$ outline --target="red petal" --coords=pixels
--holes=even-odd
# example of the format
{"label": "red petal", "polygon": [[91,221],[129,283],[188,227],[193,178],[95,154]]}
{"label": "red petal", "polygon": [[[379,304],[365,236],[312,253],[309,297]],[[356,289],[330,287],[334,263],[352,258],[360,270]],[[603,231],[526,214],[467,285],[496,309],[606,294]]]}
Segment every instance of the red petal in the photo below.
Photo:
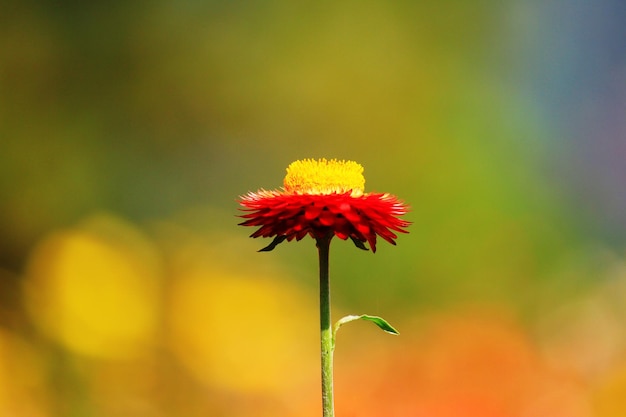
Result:
{"label": "red petal", "polygon": [[332,226],[335,222],[336,215],[328,210],[324,210],[320,213],[319,220],[320,224],[324,226]]}
{"label": "red petal", "polygon": [[311,204],[305,208],[305,218],[308,220],[312,220],[318,217],[321,213],[323,209],[323,206],[314,204]]}

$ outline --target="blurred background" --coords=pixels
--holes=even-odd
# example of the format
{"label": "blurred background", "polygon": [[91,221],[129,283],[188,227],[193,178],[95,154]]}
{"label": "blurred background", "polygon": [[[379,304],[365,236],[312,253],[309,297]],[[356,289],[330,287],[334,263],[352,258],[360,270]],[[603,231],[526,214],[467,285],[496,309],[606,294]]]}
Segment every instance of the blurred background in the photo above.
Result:
{"label": "blurred background", "polygon": [[331,247],[331,278],[334,316],[364,313],[385,316],[402,335],[391,338],[365,322],[342,327],[336,352],[336,407],[338,416],[521,417],[620,417],[626,415],[626,5],[620,0],[341,1],[337,2],[152,0],[99,2],[11,0],[0,3],[0,415],[21,417],[320,416],[316,249],[312,239],[283,244],[272,253],[255,253],[270,242],[247,237],[254,229],[239,227],[237,196],[262,188],[280,188],[287,165],[295,159],[324,157],[355,160],[365,166],[366,190],[394,193],[410,205],[410,234],[399,236],[397,248],[382,242],[375,256],[338,239]]}

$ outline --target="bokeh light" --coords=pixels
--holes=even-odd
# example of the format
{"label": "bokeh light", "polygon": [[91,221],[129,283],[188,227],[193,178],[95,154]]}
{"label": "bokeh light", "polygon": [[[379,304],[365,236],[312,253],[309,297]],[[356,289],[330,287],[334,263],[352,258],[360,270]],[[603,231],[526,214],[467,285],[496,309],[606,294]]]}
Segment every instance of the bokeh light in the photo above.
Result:
{"label": "bokeh light", "polygon": [[[55,233],[43,240],[32,254],[25,284],[25,304],[42,330],[70,349],[83,354],[108,357],[124,356],[130,354],[137,354],[151,343],[156,325],[159,278],[155,270],[155,256],[132,228],[107,219],[92,219],[86,227]],[[97,233],[98,228],[103,229],[101,235]]]}
{"label": "bokeh light", "polygon": [[244,274],[222,264],[218,250],[209,247],[199,248],[180,247],[181,255],[177,256],[172,269],[172,284],[168,291],[170,300],[168,307],[171,327],[171,342],[174,351],[188,370],[208,385],[236,391],[269,391],[278,394],[310,379],[307,373],[315,368],[317,356],[317,319],[315,299],[289,282],[288,278],[277,273],[270,275],[260,269],[253,274]]}

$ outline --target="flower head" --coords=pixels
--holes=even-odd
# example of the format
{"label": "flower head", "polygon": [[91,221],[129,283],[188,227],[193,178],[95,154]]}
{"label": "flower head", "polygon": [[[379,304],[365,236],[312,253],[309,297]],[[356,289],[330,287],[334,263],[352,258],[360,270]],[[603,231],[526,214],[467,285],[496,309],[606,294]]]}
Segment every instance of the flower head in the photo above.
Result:
{"label": "flower head", "polygon": [[293,162],[287,169],[283,190],[262,190],[251,192],[240,198],[240,203],[246,213],[240,217],[247,219],[239,225],[248,226],[261,226],[250,237],[274,237],[274,241],[263,250],[270,250],[283,241],[300,240],[308,234],[316,239],[334,235],[344,240],[350,238],[358,248],[366,249],[363,243],[367,242],[375,253],[377,235],[395,246],[396,232],[407,233],[405,229],[411,222],[398,218],[408,212],[408,207],[395,196],[385,193],[364,193],[363,167],[356,162],[320,159],[318,160],[306,159]]}

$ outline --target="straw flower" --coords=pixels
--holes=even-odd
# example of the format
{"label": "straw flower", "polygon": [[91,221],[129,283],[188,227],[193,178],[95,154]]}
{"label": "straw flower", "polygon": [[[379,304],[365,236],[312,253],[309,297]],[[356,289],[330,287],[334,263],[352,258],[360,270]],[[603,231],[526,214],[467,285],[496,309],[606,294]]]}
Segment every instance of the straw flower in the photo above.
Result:
{"label": "straw flower", "polygon": [[408,207],[395,196],[387,193],[364,193],[363,167],[356,162],[320,159],[303,159],[289,164],[282,190],[259,190],[240,197],[239,202],[246,213],[240,216],[246,220],[239,225],[259,227],[250,237],[274,237],[272,243],[260,251],[271,251],[282,241],[300,240],[308,235],[317,240],[334,236],[344,240],[350,238],[358,248],[367,249],[363,243],[368,243],[374,253],[378,236],[395,246],[396,232],[405,233],[411,222],[398,218],[408,212]]}

